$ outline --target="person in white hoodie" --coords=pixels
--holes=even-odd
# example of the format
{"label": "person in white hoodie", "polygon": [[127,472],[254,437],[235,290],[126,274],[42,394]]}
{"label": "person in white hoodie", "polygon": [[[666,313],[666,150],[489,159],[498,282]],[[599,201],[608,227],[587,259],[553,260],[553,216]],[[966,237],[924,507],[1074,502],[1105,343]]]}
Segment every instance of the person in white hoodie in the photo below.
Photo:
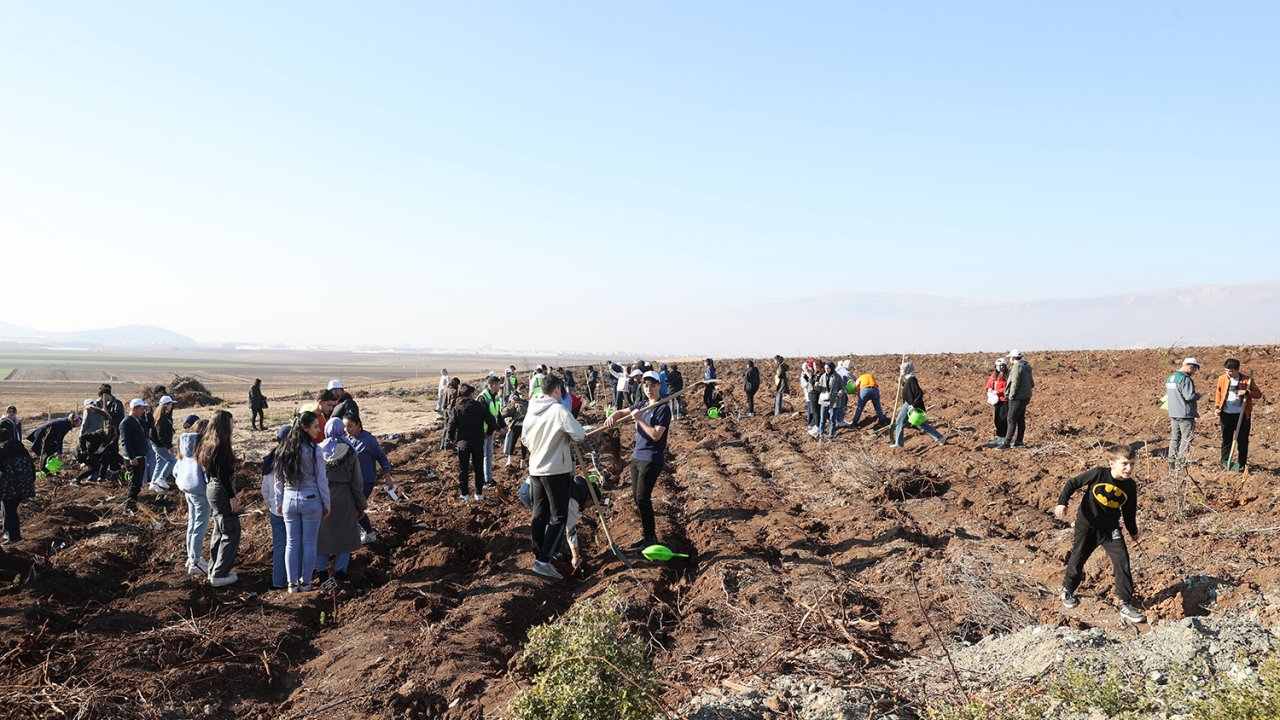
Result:
{"label": "person in white hoodie", "polygon": [[176,485],[185,495],[188,511],[186,538],[187,561],[186,566],[188,574],[195,576],[206,576],[209,570],[208,562],[202,558],[205,537],[210,523],[211,506],[206,496],[206,478],[195,457],[200,438],[208,423],[193,416],[187,416],[183,423],[184,432],[179,436],[179,453],[174,469]]}
{"label": "person in white hoodie", "polygon": [[549,374],[543,379],[542,394],[531,397],[523,431],[523,441],[530,451],[531,501],[533,509],[531,534],[536,550],[533,571],[541,576],[553,579],[563,579],[562,575],[549,561],[558,554],[566,524],[574,466],[571,444],[585,439],[585,430],[560,402],[565,390],[559,376]]}

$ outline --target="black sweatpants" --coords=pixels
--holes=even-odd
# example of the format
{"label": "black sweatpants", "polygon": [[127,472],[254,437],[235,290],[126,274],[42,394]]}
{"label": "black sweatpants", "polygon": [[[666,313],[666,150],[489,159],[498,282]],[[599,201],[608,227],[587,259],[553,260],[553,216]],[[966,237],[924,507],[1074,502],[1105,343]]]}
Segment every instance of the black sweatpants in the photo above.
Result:
{"label": "black sweatpants", "polygon": [[662,471],[663,463],[643,460],[633,459],[630,466],[631,470],[633,496],[641,522],[643,537],[648,540],[656,540],[655,517],[651,497],[653,490]]}
{"label": "black sweatpants", "polygon": [[754,415],[754,399],[756,391],[746,391],[747,404],[748,412]]}
{"label": "black sweatpants", "polygon": [[1082,579],[1084,566],[1093,552],[1100,546],[1105,550],[1112,564],[1116,593],[1121,603],[1131,603],[1133,594],[1133,582],[1129,556],[1122,532],[1119,528],[1112,530],[1098,530],[1077,519],[1074,535],[1073,549],[1067,563],[1062,586],[1073,594]]}
{"label": "black sweatpants", "polygon": [[251,412],[251,426],[256,428],[265,429],[265,414],[263,408],[253,408]]}
{"label": "black sweatpants", "polygon": [[1022,444],[1024,440],[1025,426],[1025,414],[1029,401],[1009,399],[1008,403],[1007,428],[1004,437],[1006,444]]}
{"label": "black sweatpants", "polygon": [[468,447],[458,447],[459,473],[459,491],[461,495],[469,495],[469,471],[474,470],[475,480],[475,494],[483,494],[483,487],[485,479],[484,464],[484,442],[468,443]]}
{"label": "black sweatpants", "polygon": [[1008,401],[1000,401],[994,407],[994,420],[997,438],[1003,438],[1006,436],[1008,427]]}
{"label": "black sweatpants", "polygon": [[128,485],[127,498],[130,503],[135,502],[140,494],[143,482],[143,477],[146,473],[146,461],[145,457],[139,457],[126,462],[125,469],[125,478]]}
{"label": "black sweatpants", "polygon": [[570,497],[571,473],[549,476],[530,476],[530,499],[532,507],[531,534],[537,560],[547,562],[558,555],[566,524]]}
{"label": "black sweatpants", "polygon": [[1251,428],[1251,419],[1241,413],[1232,414],[1224,413],[1219,416],[1222,431],[1221,454],[1220,462],[1224,465],[1229,462],[1233,441],[1235,437],[1237,425],[1239,425],[1239,435],[1235,445],[1238,452],[1237,463],[1242,467],[1246,465],[1248,460],[1249,436]]}
{"label": "black sweatpants", "polygon": [[12,499],[10,500],[0,500],[0,504],[3,508],[4,528],[4,532],[8,540],[16,542],[23,539],[21,534],[20,521],[18,509],[21,499]]}
{"label": "black sweatpants", "polygon": [[705,405],[707,409],[713,408],[715,386],[709,384],[704,387],[703,396]]}

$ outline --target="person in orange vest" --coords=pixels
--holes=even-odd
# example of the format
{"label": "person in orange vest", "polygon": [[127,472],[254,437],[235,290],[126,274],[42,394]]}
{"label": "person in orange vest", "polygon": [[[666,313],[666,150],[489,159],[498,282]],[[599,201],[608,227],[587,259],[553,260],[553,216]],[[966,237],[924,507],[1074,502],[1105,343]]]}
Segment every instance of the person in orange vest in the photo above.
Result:
{"label": "person in orange vest", "polygon": [[855,384],[858,400],[854,415],[850,424],[856,427],[858,424],[865,405],[869,402],[872,404],[877,416],[876,427],[882,427],[888,424],[889,422],[882,409],[880,391],[873,373],[865,372],[857,377]]}
{"label": "person in orange vest", "polygon": [[[1218,379],[1215,392],[1215,404],[1221,427],[1221,465],[1229,471],[1243,470],[1247,464],[1253,400],[1262,398],[1263,392],[1250,377],[1240,372],[1240,360],[1231,357],[1224,362],[1225,371]],[[1238,461],[1232,464],[1231,457],[1233,444],[1238,451]]]}

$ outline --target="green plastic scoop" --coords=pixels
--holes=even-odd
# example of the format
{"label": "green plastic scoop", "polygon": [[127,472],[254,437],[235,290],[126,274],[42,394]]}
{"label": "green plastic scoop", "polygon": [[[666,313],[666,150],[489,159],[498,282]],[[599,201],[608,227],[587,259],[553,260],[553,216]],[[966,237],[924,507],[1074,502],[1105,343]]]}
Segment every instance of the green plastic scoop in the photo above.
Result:
{"label": "green plastic scoop", "polygon": [[674,558],[689,558],[688,554],[674,552],[669,548],[663,545],[654,544],[647,547],[640,553],[648,560],[665,562]]}

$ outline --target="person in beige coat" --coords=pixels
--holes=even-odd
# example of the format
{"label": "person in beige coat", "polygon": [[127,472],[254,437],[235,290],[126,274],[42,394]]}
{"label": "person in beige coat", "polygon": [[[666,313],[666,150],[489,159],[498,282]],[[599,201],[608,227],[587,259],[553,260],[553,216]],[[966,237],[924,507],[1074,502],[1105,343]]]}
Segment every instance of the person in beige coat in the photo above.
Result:
{"label": "person in beige coat", "polygon": [[350,554],[361,547],[359,520],[366,510],[367,502],[363,492],[363,478],[356,450],[347,439],[342,419],[332,418],[325,425],[326,438],[321,447],[326,463],[332,512],[321,522],[317,540],[316,571],[323,579],[331,556],[334,560],[334,573],[344,577],[349,565]]}

